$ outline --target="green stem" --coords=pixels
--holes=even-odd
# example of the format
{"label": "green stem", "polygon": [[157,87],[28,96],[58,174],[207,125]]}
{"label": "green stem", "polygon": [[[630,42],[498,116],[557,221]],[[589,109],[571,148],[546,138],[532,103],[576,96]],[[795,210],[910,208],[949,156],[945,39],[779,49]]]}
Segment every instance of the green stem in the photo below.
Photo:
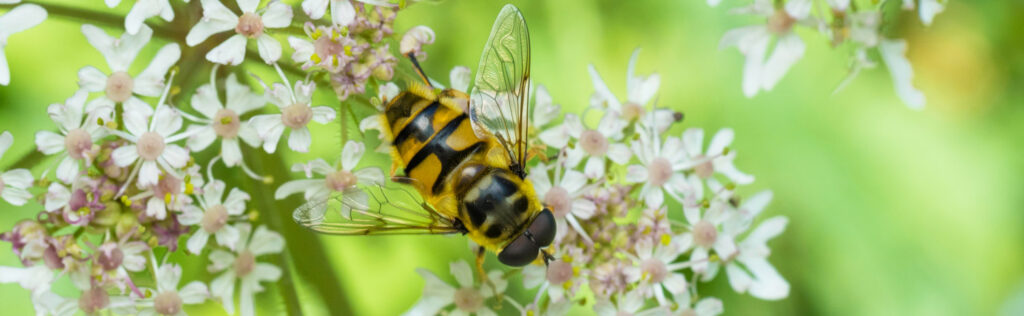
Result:
{"label": "green stem", "polygon": [[[327,250],[316,235],[293,222],[291,212],[303,202],[297,197],[281,200],[274,200],[274,191],[270,185],[260,184],[253,184],[253,181],[242,181],[249,185],[254,198],[254,202],[262,212],[260,218],[271,228],[287,236],[285,250],[280,257],[280,263],[287,273],[290,261],[296,274],[286,273],[279,284],[290,314],[303,314],[298,304],[297,297],[288,297],[296,295],[295,284],[297,275],[314,289],[312,294],[318,295],[331,315],[352,315],[353,312],[344,289],[338,282],[339,278],[336,272],[327,263],[331,260],[326,256]],[[243,146],[244,156],[256,158],[250,160],[256,170],[262,170],[274,179],[289,179],[290,177],[283,161],[279,155],[271,155]]]}

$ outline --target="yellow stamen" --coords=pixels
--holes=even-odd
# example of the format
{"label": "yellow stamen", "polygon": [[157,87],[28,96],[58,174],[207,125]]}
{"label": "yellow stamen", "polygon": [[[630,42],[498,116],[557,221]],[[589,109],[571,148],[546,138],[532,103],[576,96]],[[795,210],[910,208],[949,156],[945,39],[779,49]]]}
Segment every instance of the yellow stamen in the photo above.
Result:
{"label": "yellow stamen", "polygon": [[671,236],[667,234],[662,234],[661,237],[660,242],[661,240],[662,245],[666,246],[670,244],[671,240]]}
{"label": "yellow stamen", "polygon": [[323,35],[323,33],[321,29],[318,29],[314,31],[310,36],[312,39],[316,40]]}
{"label": "yellow stamen", "polygon": [[169,204],[171,203],[172,195],[169,193],[165,193],[164,200],[165,204]]}
{"label": "yellow stamen", "polygon": [[120,201],[121,199],[122,204],[123,204],[128,207],[131,207],[132,202],[128,198],[127,196],[121,196]]}
{"label": "yellow stamen", "polygon": [[313,53],[309,59],[315,63],[319,63],[323,60],[322,59],[318,54],[314,53]]}

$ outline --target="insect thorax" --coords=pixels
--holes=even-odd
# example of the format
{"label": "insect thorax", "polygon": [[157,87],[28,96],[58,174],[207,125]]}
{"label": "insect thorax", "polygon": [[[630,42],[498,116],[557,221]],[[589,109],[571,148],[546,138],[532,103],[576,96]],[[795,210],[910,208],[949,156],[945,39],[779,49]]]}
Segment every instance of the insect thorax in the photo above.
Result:
{"label": "insect thorax", "polygon": [[535,212],[531,210],[538,204],[528,190],[524,190],[524,186],[529,185],[508,170],[488,167],[481,165],[471,165],[463,168],[454,182],[454,188],[459,201],[459,217],[478,243],[497,246],[503,244],[517,236],[526,226]]}

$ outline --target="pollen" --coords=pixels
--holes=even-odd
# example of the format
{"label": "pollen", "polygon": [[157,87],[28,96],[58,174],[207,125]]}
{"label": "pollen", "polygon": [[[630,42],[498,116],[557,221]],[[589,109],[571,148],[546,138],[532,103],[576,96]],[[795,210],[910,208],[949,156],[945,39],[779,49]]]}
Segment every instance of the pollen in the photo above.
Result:
{"label": "pollen", "polygon": [[313,53],[309,59],[315,63],[319,63],[323,60],[322,59],[317,53]]}
{"label": "pollen", "polygon": [[660,240],[661,244],[667,246],[671,243],[671,236],[668,234],[662,234]]}

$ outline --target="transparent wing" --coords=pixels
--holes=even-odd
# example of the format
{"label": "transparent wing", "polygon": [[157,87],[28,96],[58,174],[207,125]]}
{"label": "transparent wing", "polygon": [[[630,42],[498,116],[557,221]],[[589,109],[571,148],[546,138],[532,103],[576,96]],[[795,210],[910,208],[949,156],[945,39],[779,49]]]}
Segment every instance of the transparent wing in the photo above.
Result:
{"label": "transparent wing", "polygon": [[342,193],[336,192],[324,199],[310,201],[296,209],[292,216],[297,223],[320,233],[338,235],[418,234],[448,234],[461,232],[452,219],[438,213],[422,200],[418,193],[410,186],[398,183],[389,183],[385,184],[367,186],[359,190],[348,190]]}
{"label": "transparent wing", "polygon": [[530,67],[530,41],[527,26],[521,12],[514,6],[509,4],[502,9],[495,21],[487,43],[483,50],[471,95],[470,114],[474,129],[480,137],[494,135],[505,148],[514,167],[523,167],[526,161],[527,137],[529,122],[528,110]]}

